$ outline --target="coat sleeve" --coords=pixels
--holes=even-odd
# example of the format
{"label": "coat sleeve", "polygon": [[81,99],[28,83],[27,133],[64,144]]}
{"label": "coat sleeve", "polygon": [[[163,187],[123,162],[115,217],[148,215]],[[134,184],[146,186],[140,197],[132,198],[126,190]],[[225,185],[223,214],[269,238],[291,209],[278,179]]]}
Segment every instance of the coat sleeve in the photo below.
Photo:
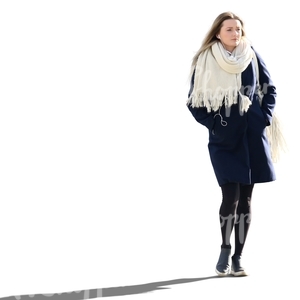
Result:
{"label": "coat sleeve", "polygon": [[264,61],[260,55],[254,50],[257,57],[259,73],[259,81],[261,88],[262,93],[263,91],[263,96],[261,108],[263,113],[264,113],[266,119],[267,125],[268,127],[271,123],[272,119],[272,115],[275,107],[276,101],[276,95],[277,97],[276,89],[271,78],[271,76]]}
{"label": "coat sleeve", "polygon": [[[188,102],[187,105],[188,108],[197,122],[206,127],[210,130],[213,128],[214,124],[214,119],[212,113],[208,113],[206,108],[204,107],[192,107],[191,103]],[[194,86],[194,82],[195,70],[194,72],[191,79],[190,88],[188,95],[188,99],[189,98],[193,90]]]}

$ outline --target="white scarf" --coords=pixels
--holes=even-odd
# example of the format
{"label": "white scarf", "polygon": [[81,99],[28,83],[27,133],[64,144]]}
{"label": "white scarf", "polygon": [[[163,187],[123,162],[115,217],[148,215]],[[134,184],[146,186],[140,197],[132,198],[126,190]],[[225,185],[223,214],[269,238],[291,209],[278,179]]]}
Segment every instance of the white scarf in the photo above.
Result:
{"label": "white scarf", "polygon": [[[260,87],[258,65],[256,56],[249,43],[244,37],[240,43],[229,56],[229,55],[220,42],[213,44],[211,48],[201,53],[198,58],[196,66],[194,84],[194,88],[188,100],[192,107],[206,107],[208,112],[219,110],[221,106],[225,103],[225,108],[237,103],[238,95],[240,95],[240,112],[246,112],[251,104],[250,99],[246,96],[241,94],[241,73],[246,69],[253,57],[258,86]],[[286,152],[287,146],[282,129],[281,123],[277,115],[273,112],[271,125],[266,127],[268,141],[269,141],[271,152],[273,162],[277,162],[280,156],[280,152]],[[261,105],[263,98],[263,94],[259,93]]]}
{"label": "white scarf", "polygon": [[238,95],[240,95],[240,108],[241,112],[246,112],[251,104],[251,102],[247,96],[241,94],[241,74],[247,67],[255,54],[246,38],[242,38],[239,44],[230,55],[224,48],[221,42],[217,42],[209,49],[203,52],[199,55],[195,69],[194,88],[188,100],[192,107],[206,107],[208,112],[217,111],[224,103],[226,108],[238,102]]}

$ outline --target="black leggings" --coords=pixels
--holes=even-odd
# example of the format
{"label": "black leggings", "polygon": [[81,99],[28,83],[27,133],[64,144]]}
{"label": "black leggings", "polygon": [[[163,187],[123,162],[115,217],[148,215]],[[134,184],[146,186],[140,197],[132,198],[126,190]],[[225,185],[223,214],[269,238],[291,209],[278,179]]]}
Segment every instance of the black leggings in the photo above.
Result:
{"label": "black leggings", "polygon": [[222,201],[219,212],[221,230],[222,238],[222,248],[231,248],[230,239],[231,234],[234,226],[235,228],[235,250],[234,255],[241,255],[242,253],[245,242],[248,232],[251,220],[251,198],[254,184],[249,185],[245,185],[238,183],[229,183],[221,186],[222,192]]}

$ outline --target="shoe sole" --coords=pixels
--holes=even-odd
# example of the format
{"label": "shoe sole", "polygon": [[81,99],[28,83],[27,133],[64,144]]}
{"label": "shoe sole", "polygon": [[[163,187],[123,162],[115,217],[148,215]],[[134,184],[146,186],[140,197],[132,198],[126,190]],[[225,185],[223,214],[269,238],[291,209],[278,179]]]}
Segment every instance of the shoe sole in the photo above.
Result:
{"label": "shoe sole", "polygon": [[232,270],[231,270],[230,274],[232,274],[232,275],[237,277],[242,276],[247,276],[249,275],[245,272],[247,271],[243,271],[235,272]]}
{"label": "shoe sole", "polygon": [[229,273],[229,271],[224,273],[223,272],[219,272],[216,268],[215,272],[219,275],[217,276],[223,277],[228,275]]}

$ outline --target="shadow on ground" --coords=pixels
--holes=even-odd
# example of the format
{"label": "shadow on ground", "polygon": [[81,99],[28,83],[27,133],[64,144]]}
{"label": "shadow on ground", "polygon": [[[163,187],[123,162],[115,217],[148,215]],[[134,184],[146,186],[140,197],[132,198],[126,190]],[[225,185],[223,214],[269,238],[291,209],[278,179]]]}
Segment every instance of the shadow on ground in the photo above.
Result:
{"label": "shadow on ground", "polygon": [[156,282],[136,285],[115,287],[94,289],[66,292],[62,293],[44,294],[18,295],[0,298],[0,300],[46,300],[44,299],[53,300],[75,300],[92,299],[104,297],[122,296],[138,294],[146,293],[170,288],[168,286],[193,282],[211,279],[222,278],[218,276],[208,276],[210,277],[192,278],[188,278],[178,279],[166,281]]}

